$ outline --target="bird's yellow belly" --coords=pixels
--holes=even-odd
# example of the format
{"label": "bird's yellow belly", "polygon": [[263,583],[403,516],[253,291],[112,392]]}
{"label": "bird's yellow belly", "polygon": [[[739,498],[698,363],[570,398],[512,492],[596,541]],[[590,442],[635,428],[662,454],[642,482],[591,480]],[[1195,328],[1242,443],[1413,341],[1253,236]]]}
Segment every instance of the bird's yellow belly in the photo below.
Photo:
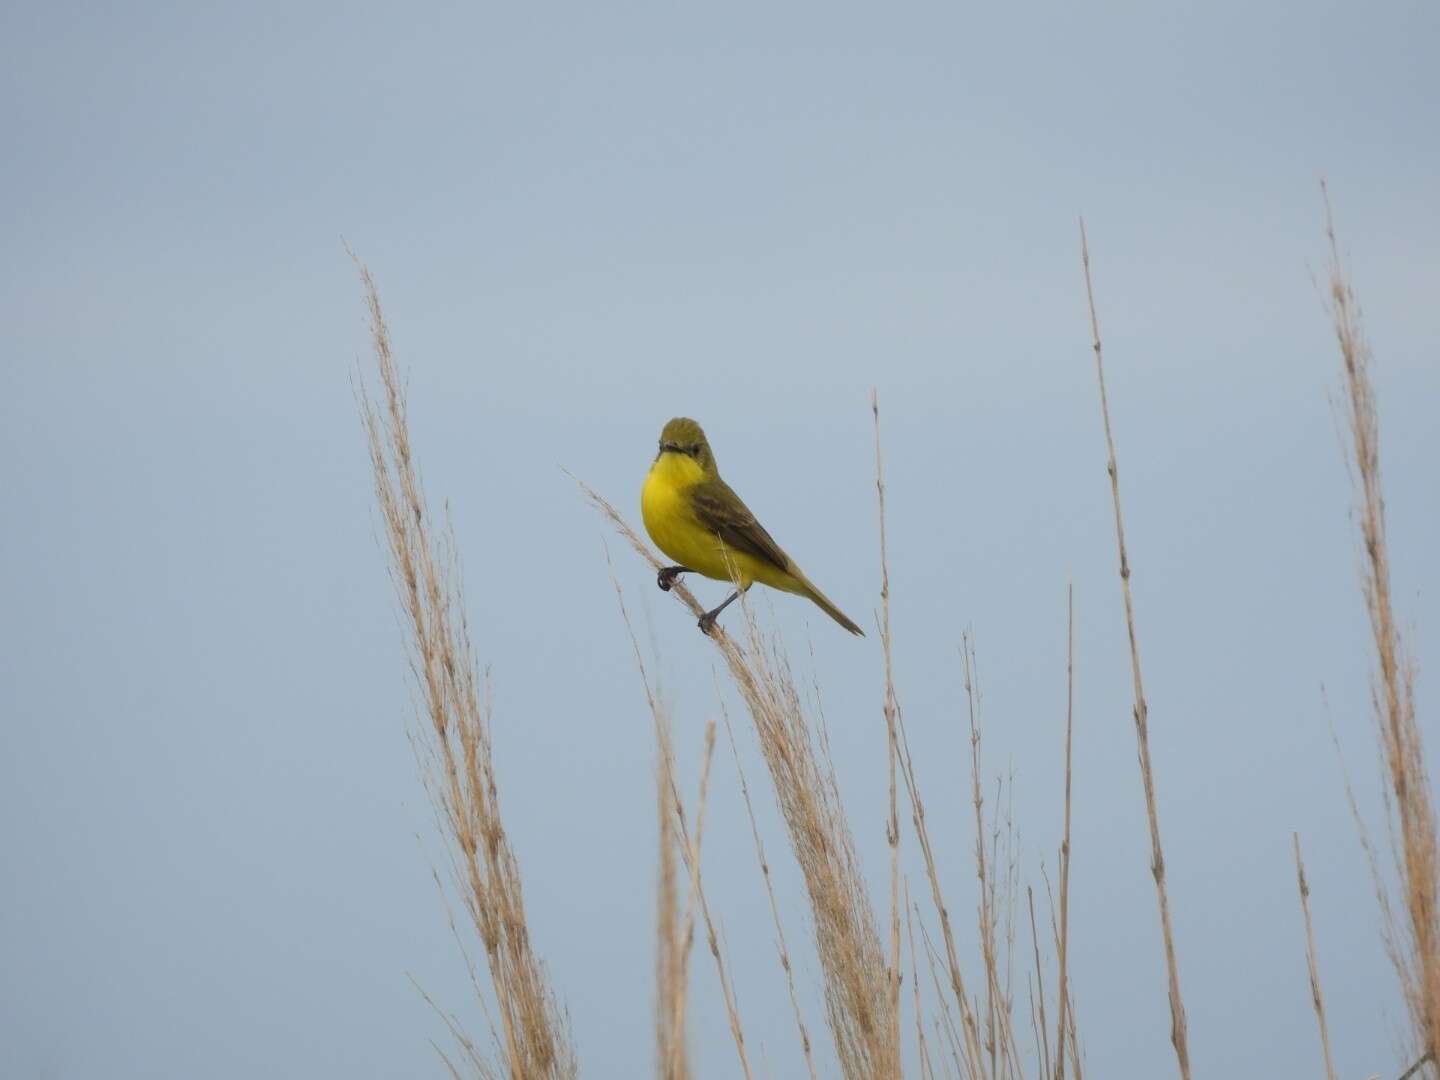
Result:
{"label": "bird's yellow belly", "polygon": [[790,592],[788,577],[770,564],[727,545],[701,525],[689,507],[684,490],[692,480],[684,475],[686,462],[671,466],[665,459],[674,455],[665,455],[651,470],[642,489],[642,517],[649,535],[662,552],[679,564],[710,578],[727,581],[737,580],[747,589],[755,580]]}

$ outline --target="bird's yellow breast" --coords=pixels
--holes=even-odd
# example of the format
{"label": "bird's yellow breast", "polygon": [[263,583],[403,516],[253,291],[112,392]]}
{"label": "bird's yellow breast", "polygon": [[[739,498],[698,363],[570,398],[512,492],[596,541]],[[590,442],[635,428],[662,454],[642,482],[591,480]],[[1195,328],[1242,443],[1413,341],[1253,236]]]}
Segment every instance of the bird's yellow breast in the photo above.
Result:
{"label": "bird's yellow breast", "polygon": [[641,507],[644,524],[652,539],[661,550],[678,564],[711,578],[728,581],[737,576],[745,587],[755,580],[769,581],[776,571],[748,554],[729,548],[699,522],[689,503],[686,490],[707,477],[700,466],[686,454],[667,452],[660,455],[650,469],[642,490]]}
{"label": "bird's yellow breast", "polygon": [[[697,549],[708,539],[689,507],[685,490],[704,478],[703,470],[689,456],[669,452],[660,454],[648,473],[642,492],[641,506],[644,523],[651,537],[664,553],[681,564],[699,570],[691,560],[697,556]],[[716,542],[715,537],[709,537],[709,546],[713,548]]]}

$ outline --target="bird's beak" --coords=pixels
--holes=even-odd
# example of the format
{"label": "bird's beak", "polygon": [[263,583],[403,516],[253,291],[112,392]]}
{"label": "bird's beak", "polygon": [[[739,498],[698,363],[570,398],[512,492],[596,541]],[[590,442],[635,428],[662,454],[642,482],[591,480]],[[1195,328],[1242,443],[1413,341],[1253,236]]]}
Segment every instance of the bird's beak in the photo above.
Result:
{"label": "bird's beak", "polygon": [[681,448],[678,444],[670,442],[660,442],[660,451],[662,454],[666,452],[681,452]]}

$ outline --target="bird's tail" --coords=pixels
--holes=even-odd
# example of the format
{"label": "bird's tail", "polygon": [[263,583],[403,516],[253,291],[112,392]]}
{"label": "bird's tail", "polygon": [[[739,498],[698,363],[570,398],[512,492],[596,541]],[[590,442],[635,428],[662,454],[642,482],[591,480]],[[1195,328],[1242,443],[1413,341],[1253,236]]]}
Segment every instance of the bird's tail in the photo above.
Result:
{"label": "bird's tail", "polygon": [[803,579],[805,587],[805,595],[843,627],[854,635],[864,636],[863,630],[849,618],[817,588],[807,579]]}

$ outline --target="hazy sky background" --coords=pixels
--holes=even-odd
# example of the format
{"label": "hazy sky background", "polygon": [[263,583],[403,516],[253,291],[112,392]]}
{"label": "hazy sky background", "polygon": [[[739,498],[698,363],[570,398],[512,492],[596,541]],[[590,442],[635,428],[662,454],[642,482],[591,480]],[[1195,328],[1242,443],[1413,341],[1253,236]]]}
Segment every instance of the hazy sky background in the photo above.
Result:
{"label": "hazy sky background", "polygon": [[[494,670],[501,797],[524,870],[534,941],[569,1009],[585,1076],[630,1078],[652,1069],[653,731],[603,560],[604,531],[560,469],[571,468],[633,515],[661,423],[680,413],[703,421],[725,474],[827,594],[868,626],[879,594],[868,390],[879,388],[885,428],[897,676],[950,900],[972,966],[974,881],[958,639],[968,625],[979,642],[987,773],[1012,770],[1023,879],[1038,886],[1059,845],[1066,576],[1077,595],[1072,977],[1091,1076],[1173,1076],[1164,974],[1130,712],[1130,679],[1075,221],[1087,215],[1106,350],[1179,957],[1197,1077],[1319,1074],[1290,844],[1302,832],[1337,1062],[1346,1078],[1398,1072],[1400,1007],[1330,733],[1333,721],[1365,812],[1379,806],[1351,498],[1329,400],[1340,366],[1316,285],[1325,253],[1317,175],[1327,175],[1376,354],[1395,586],[1420,669],[1421,713],[1434,742],[1440,381],[1440,11],[1421,3],[1006,5],[5,5],[0,12],[0,497],[0,1073],[7,1077],[440,1076],[429,1040],[446,1037],[409,975],[478,1032],[482,1024],[429,870],[440,849],[404,730],[412,706],[350,379],[369,357],[361,295],[342,236],[375,271],[410,384],[414,439],[432,500],[449,499],[465,562],[478,652]],[[733,765],[722,752],[713,779],[704,872],[731,954],[748,1041],[770,1077],[797,1076],[801,1061]],[[881,654],[792,597],[758,605],[822,686],[852,827],[878,891],[885,873]],[[693,790],[717,656],[645,567],[611,540],[627,601],[657,639],[687,790]],[[772,856],[812,1032],[825,1034],[804,896],[747,722],[737,730]],[[693,1051],[706,1078],[737,1074],[709,954],[693,957]],[[1017,938],[1018,1007],[1024,1016],[1028,933]]]}

